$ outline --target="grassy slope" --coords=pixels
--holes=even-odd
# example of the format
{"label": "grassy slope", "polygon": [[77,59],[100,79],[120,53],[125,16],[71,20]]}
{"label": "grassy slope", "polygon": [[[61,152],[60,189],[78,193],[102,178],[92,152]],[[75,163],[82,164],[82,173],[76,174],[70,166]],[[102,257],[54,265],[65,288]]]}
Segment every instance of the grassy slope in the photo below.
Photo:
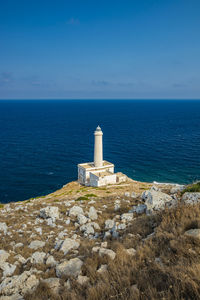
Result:
{"label": "grassy slope", "polygon": [[[72,281],[72,286],[71,290],[63,289],[59,295],[55,296],[45,285],[41,284],[34,294],[25,296],[25,300],[54,299],[71,299],[75,300],[84,299],[92,300],[117,299],[200,299],[200,241],[189,238],[184,235],[185,230],[192,228],[196,228],[200,226],[200,205],[194,206],[180,206],[174,209],[167,210],[155,216],[142,216],[134,221],[132,225],[124,235],[121,240],[109,240],[109,247],[117,253],[116,260],[110,261],[99,257],[98,254],[91,254],[91,248],[87,244],[82,250],[87,257],[84,266],[83,273],[90,278],[89,284],[85,286],[81,286]],[[103,263],[108,263],[108,271],[102,275],[98,275],[95,270]],[[130,257],[124,252],[124,248],[129,248],[133,247],[138,250],[136,256]],[[154,231],[156,233],[150,238],[144,239]]]}

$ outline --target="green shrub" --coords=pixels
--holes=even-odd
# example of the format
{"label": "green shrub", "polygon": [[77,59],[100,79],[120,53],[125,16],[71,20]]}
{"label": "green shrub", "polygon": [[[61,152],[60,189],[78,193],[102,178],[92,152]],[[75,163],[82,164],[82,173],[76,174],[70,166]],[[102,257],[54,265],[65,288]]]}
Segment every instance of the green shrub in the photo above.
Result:
{"label": "green shrub", "polygon": [[82,196],[78,197],[75,201],[88,200],[89,200],[88,197],[84,196]]}
{"label": "green shrub", "polygon": [[200,182],[198,182],[187,186],[182,192],[183,195],[185,192],[200,192]]}
{"label": "green shrub", "polygon": [[85,197],[97,197],[97,195],[90,193],[92,194],[86,194]]}

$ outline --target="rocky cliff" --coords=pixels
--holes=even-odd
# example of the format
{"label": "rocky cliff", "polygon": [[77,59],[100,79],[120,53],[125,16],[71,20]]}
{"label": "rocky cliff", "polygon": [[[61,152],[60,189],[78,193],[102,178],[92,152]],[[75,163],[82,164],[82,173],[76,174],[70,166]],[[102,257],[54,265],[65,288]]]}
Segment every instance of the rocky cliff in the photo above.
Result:
{"label": "rocky cliff", "polygon": [[199,278],[200,230],[200,193],[192,192],[184,192],[185,186],[164,184],[153,184],[138,182],[128,179],[126,183],[100,188],[84,187],[75,182],[68,184],[58,191],[49,195],[21,202],[1,205],[0,212],[0,299],[145,299],[169,299],[200,298]]}

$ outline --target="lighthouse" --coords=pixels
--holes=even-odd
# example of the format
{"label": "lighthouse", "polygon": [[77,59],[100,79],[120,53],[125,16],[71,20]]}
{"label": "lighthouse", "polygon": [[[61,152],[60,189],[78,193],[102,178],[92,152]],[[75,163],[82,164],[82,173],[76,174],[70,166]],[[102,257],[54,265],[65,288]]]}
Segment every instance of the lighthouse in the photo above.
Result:
{"label": "lighthouse", "polygon": [[94,166],[98,168],[103,166],[103,144],[102,139],[103,133],[99,125],[95,130],[94,135]]}
{"label": "lighthouse", "polygon": [[105,160],[103,160],[103,133],[99,125],[96,129],[94,132],[94,161],[92,162],[78,164],[78,182],[83,185],[96,187],[105,186],[109,184],[114,184],[126,181],[126,175],[125,175],[121,173],[114,173],[114,164],[111,163]]}

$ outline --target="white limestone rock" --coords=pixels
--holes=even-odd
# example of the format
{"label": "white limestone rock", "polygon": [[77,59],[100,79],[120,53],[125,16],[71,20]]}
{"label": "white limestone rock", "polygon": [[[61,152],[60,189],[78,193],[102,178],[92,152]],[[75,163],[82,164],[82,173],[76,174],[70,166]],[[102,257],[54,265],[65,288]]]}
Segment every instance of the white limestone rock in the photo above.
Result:
{"label": "white limestone rock", "polygon": [[76,205],[72,207],[69,211],[69,216],[72,217],[70,216],[75,216],[75,217],[79,215],[80,214],[84,215],[83,209],[79,206]]}
{"label": "white limestone rock", "polygon": [[128,221],[128,222],[133,220],[133,213],[125,213],[121,215],[121,220],[123,220]]}
{"label": "white limestone rock", "polygon": [[35,277],[37,276],[33,275],[31,271],[26,271],[22,273],[22,274],[6,278],[1,282],[0,287],[1,294],[5,296],[11,296],[15,294],[21,294],[23,295],[28,292],[33,292],[39,283],[39,280]]}
{"label": "white limestone rock", "polygon": [[101,265],[97,271],[97,272],[101,274],[107,271],[108,266],[106,265],[108,264],[103,264],[105,265]]}
{"label": "white limestone rock", "polygon": [[49,255],[46,261],[46,265],[50,265],[52,267],[56,265],[57,263],[52,255]]}
{"label": "white limestone rock", "polygon": [[44,247],[45,243],[45,242],[37,240],[33,241],[32,241],[28,247],[32,249],[36,250],[40,248]]}
{"label": "white limestone rock", "polygon": [[111,233],[108,231],[107,230],[104,234],[104,239],[111,237]]}
{"label": "white limestone rock", "polygon": [[74,258],[67,261],[65,261],[60,264],[56,266],[56,275],[57,277],[68,276],[77,277],[81,272],[81,268],[83,264],[83,262],[78,258]]}
{"label": "white limestone rock", "polygon": [[88,222],[88,218],[83,215],[84,214],[79,214],[77,217],[79,225],[82,225]]}
{"label": "white limestone rock", "polygon": [[89,223],[94,227],[95,230],[100,230],[100,225],[99,227],[98,223],[94,222]]}
{"label": "white limestone rock", "polygon": [[28,261],[21,255],[19,254],[15,256],[16,261],[17,260],[15,263],[17,266],[20,262],[20,264],[24,264]]}
{"label": "white limestone rock", "polygon": [[44,219],[52,218],[54,220],[59,219],[59,211],[58,207],[52,206],[47,206],[47,207],[40,209],[40,217]]}
{"label": "white limestone rock", "polygon": [[9,253],[4,250],[0,250],[0,266],[7,260],[10,255]]}
{"label": "white limestone rock", "polygon": [[55,219],[49,218],[45,220],[47,221],[46,222],[48,226],[52,227],[56,227],[56,224],[54,223],[55,221]]}
{"label": "white limestone rock", "polygon": [[124,195],[126,197],[130,197],[130,192],[125,192]]}
{"label": "white limestone rock", "polygon": [[2,268],[3,273],[3,277],[5,277],[12,276],[15,271],[16,267],[16,265],[10,264],[6,262],[0,266],[1,270]]}
{"label": "white limestone rock", "polygon": [[20,248],[24,246],[23,243],[18,243],[13,247],[16,248]]}
{"label": "white limestone rock", "polygon": [[191,229],[187,231],[184,233],[184,234],[189,237],[194,237],[192,238],[200,239],[200,229]]}
{"label": "white limestone rock", "polygon": [[132,192],[131,195],[132,198],[137,198],[137,194],[134,192]]}
{"label": "white limestone rock", "polygon": [[128,211],[130,212],[134,212],[138,214],[141,214],[146,212],[147,206],[145,204],[141,204],[137,206],[132,206],[134,207],[130,210]]}
{"label": "white limestone rock", "polygon": [[85,276],[79,275],[77,279],[77,281],[80,285],[84,285],[88,283],[89,279],[87,276]]}
{"label": "white limestone rock", "polygon": [[100,248],[99,253],[100,256],[104,256],[104,255],[108,256],[111,260],[114,260],[116,255],[116,254],[113,250],[105,248]]}
{"label": "white limestone rock", "polygon": [[108,244],[107,242],[102,242],[101,244],[101,248],[107,248]]}
{"label": "white limestone rock", "polygon": [[126,249],[126,253],[131,256],[135,256],[136,254],[136,250],[133,248],[128,248],[130,249]]}
{"label": "white limestone rock", "polygon": [[105,229],[112,229],[114,227],[115,223],[115,221],[110,219],[107,219],[105,222]]}
{"label": "white limestone rock", "polygon": [[122,230],[126,229],[126,224],[122,223],[123,224],[119,224],[117,227],[118,230]]}
{"label": "white limestone rock", "polygon": [[37,252],[39,251],[35,252],[34,252],[31,257],[31,262],[34,264],[40,264],[44,263],[44,259],[46,255],[46,253],[42,252]]}
{"label": "white limestone rock", "polygon": [[183,185],[179,185],[177,184],[173,186],[170,191],[171,194],[175,194],[179,192],[182,192],[184,190],[185,186]]}
{"label": "white limestone rock", "polygon": [[195,192],[189,193],[191,192],[187,192],[183,194],[182,198],[182,202],[184,202],[186,204],[192,204],[190,205],[196,204],[200,202],[200,192]]}
{"label": "white limestone rock", "polygon": [[83,234],[87,237],[89,235],[93,235],[95,232],[93,227],[91,223],[86,223],[88,224],[85,224],[80,227],[80,231],[85,233]]}
{"label": "white limestone rock", "polygon": [[98,218],[97,212],[95,208],[92,206],[91,206],[89,210],[89,211],[88,215],[91,220],[97,220]]}
{"label": "white limestone rock", "polygon": [[97,253],[100,249],[100,247],[98,246],[94,246],[92,249],[93,254],[94,253]]}
{"label": "white limestone rock", "polygon": [[61,244],[60,247],[60,251],[63,251],[65,256],[69,251],[73,249],[75,250],[79,248],[80,244],[79,242],[75,240],[70,238],[66,238]]}
{"label": "white limestone rock", "polygon": [[144,192],[143,191],[142,198],[145,202],[145,204],[147,207],[147,214],[149,214],[153,213],[153,211],[163,210],[167,204],[168,205],[173,204],[173,198],[169,195],[165,193],[155,190],[151,188],[151,189]]}
{"label": "white limestone rock", "polygon": [[8,228],[5,222],[0,222],[0,232],[2,232],[5,236],[7,234],[7,230]]}

